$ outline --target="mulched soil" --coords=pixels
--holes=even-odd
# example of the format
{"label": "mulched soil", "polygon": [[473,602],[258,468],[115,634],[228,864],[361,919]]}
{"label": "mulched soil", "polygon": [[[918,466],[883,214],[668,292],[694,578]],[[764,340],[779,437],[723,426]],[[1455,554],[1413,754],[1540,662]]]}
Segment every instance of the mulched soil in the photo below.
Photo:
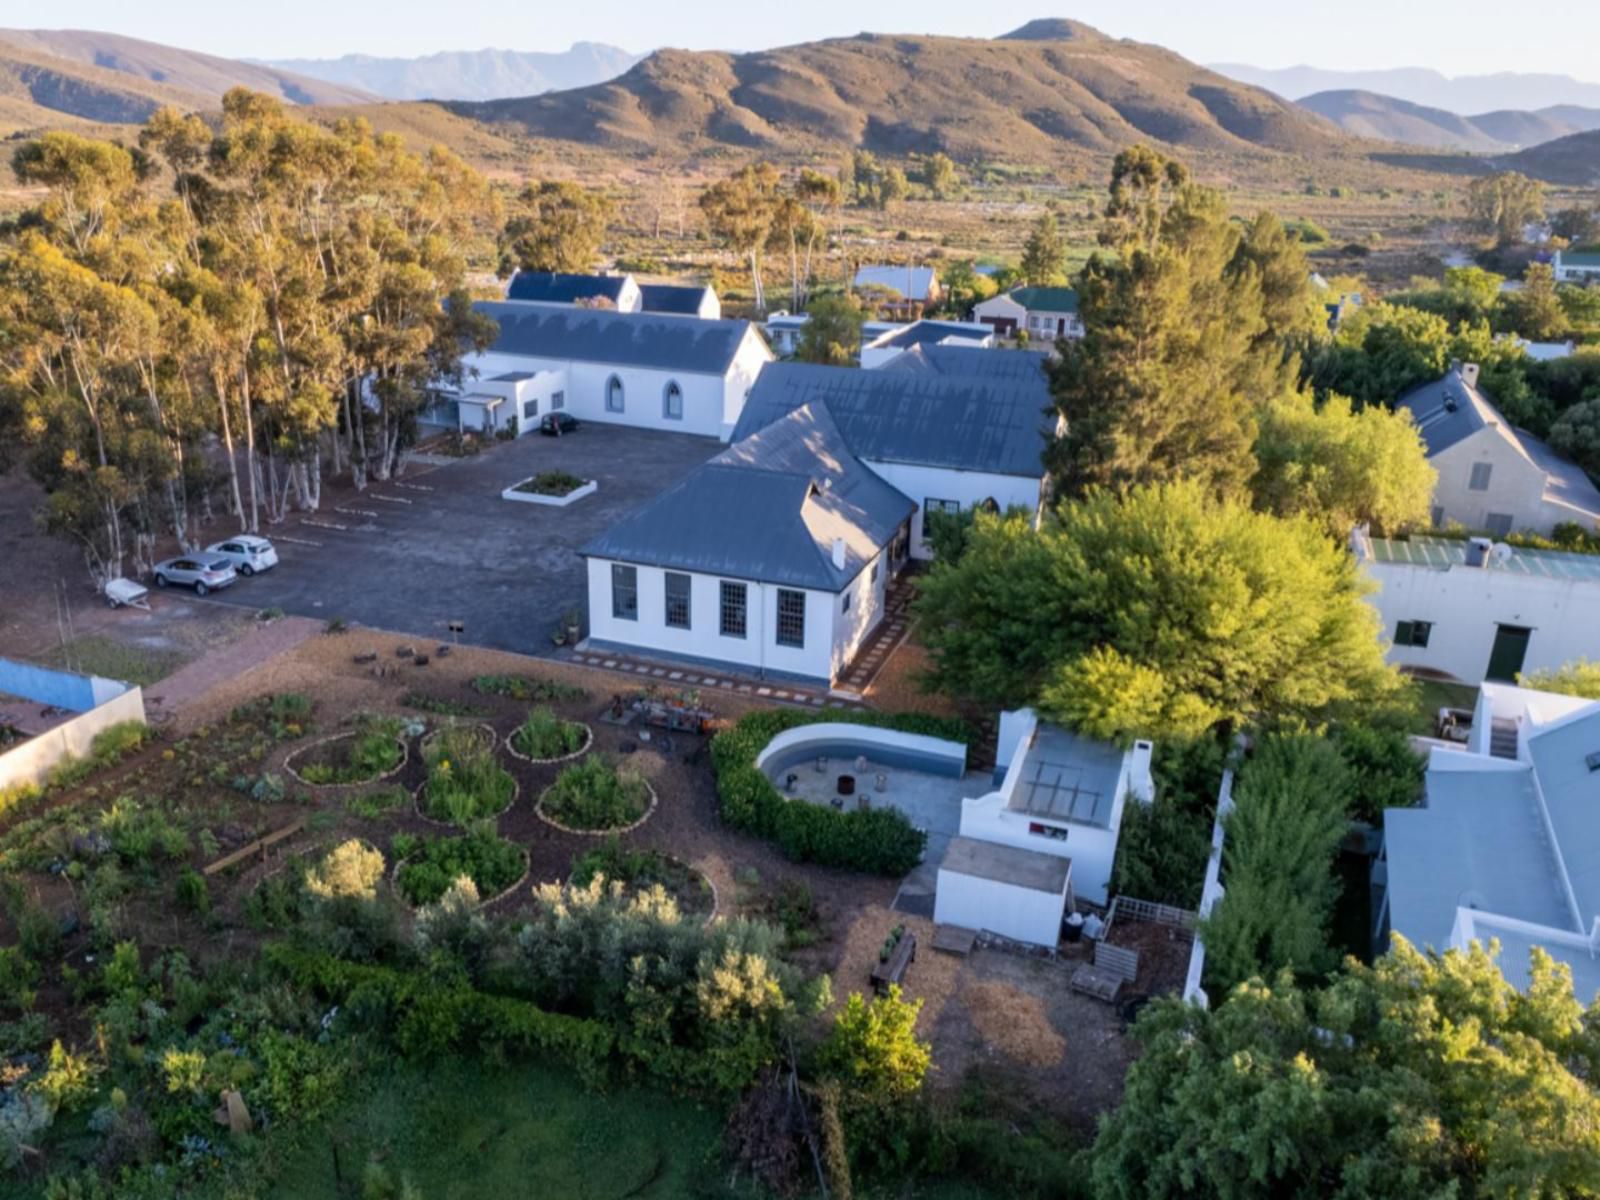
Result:
{"label": "mulched soil", "polygon": [[1175,927],[1152,922],[1128,920],[1119,915],[1113,924],[1108,940],[1109,944],[1134,950],[1139,954],[1139,969],[1132,991],[1151,996],[1181,992],[1186,979],[1193,940],[1191,935]]}

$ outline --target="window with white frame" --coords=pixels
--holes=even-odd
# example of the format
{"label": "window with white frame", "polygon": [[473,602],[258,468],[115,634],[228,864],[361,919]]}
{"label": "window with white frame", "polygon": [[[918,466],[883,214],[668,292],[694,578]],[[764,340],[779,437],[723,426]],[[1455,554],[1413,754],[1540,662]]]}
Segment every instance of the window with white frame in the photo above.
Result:
{"label": "window with white frame", "polygon": [[613,375],[609,379],[606,386],[606,410],[610,412],[621,413],[625,411],[624,385],[618,376]]}
{"label": "window with white frame", "polygon": [[691,577],[687,574],[672,572],[665,572],[665,623],[668,627],[686,629],[691,628]]}
{"label": "window with white frame", "polygon": [[638,601],[637,568],[629,565],[612,564],[612,600],[613,616],[618,619],[638,620]]}
{"label": "window with white frame", "polygon": [[663,398],[663,415],[665,419],[674,420],[683,420],[683,394],[681,388],[674,379],[666,385]]}
{"label": "window with white frame", "polygon": [[552,411],[559,411],[564,409],[565,405],[565,400],[564,391],[557,391],[552,393],[550,400],[550,406]]}
{"label": "window with white frame", "polygon": [[720,616],[719,627],[721,636],[743,638],[747,636],[747,585],[723,580],[720,584]]}
{"label": "window with white frame", "polygon": [[783,646],[800,648],[805,645],[805,611],[806,597],[803,591],[788,589],[777,589],[776,644]]}
{"label": "window with white frame", "polygon": [[936,513],[959,514],[961,510],[961,505],[959,501],[930,498],[925,498],[923,506],[923,525],[921,536],[924,545],[928,545],[931,540],[930,523],[929,519],[931,515]]}

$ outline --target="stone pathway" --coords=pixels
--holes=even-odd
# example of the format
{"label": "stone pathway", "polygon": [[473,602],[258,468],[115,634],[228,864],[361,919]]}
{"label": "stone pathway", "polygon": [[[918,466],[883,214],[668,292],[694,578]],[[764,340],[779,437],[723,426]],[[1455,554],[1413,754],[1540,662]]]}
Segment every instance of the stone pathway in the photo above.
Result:
{"label": "stone pathway", "polygon": [[559,654],[561,660],[626,676],[632,676],[635,681],[670,688],[694,688],[708,694],[721,692],[803,708],[826,708],[860,711],[868,707],[858,701],[843,699],[816,687],[756,678],[720,668],[700,667],[654,660],[629,654],[580,649]]}
{"label": "stone pathway", "polygon": [[257,625],[233,642],[206,653],[145,690],[144,700],[149,718],[154,724],[169,720],[187,704],[198,699],[219,683],[239,676],[294,648],[323,629],[323,622],[308,618],[290,616]]}
{"label": "stone pathway", "polygon": [[910,624],[909,606],[914,594],[910,573],[902,573],[890,582],[886,593],[884,617],[847,667],[842,682],[852,691],[864,693],[892,654],[906,638]]}

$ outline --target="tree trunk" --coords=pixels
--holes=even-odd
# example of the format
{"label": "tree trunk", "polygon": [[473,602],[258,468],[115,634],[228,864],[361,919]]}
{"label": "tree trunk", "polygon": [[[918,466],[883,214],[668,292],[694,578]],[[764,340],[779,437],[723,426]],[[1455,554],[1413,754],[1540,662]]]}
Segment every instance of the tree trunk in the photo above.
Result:
{"label": "tree trunk", "polygon": [[247,472],[250,492],[250,507],[246,531],[259,534],[260,523],[259,466],[255,445],[253,410],[248,369],[241,369],[241,405],[245,423]]}
{"label": "tree trunk", "polygon": [[213,380],[219,404],[220,430],[228,464],[232,507],[232,512],[242,528],[245,522],[245,516],[240,486],[236,452],[233,440],[225,388],[219,375]]}

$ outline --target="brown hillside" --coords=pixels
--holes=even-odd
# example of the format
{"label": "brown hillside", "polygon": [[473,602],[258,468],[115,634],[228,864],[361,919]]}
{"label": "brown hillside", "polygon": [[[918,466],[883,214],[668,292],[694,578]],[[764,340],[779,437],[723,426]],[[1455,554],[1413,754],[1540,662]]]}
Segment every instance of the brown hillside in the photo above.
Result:
{"label": "brown hillside", "polygon": [[61,127],[63,116],[110,124],[140,123],[164,104],[190,108],[207,104],[206,98],[171,85],[129,76],[112,70],[73,62],[0,40],[0,97],[7,101],[7,124],[22,129]]}
{"label": "brown hillside", "polygon": [[660,50],[611,83],[528,98],[448,106],[465,117],[518,126],[533,136],[571,140],[636,152],[678,150],[713,143],[780,152],[844,143],[895,154],[941,150],[964,156],[1035,158],[1052,156],[1066,145],[1104,153],[1141,139],[1189,149],[1313,153],[1339,147],[1345,139],[1327,123],[1267,92],[1226,79],[1160,47],[1113,39],[1073,22],[1035,22],[995,40],[867,34],[748,54]]}
{"label": "brown hillside", "polygon": [[1496,167],[1516,170],[1551,183],[1579,186],[1592,186],[1600,184],[1600,129],[1570,135],[1496,160]]}

